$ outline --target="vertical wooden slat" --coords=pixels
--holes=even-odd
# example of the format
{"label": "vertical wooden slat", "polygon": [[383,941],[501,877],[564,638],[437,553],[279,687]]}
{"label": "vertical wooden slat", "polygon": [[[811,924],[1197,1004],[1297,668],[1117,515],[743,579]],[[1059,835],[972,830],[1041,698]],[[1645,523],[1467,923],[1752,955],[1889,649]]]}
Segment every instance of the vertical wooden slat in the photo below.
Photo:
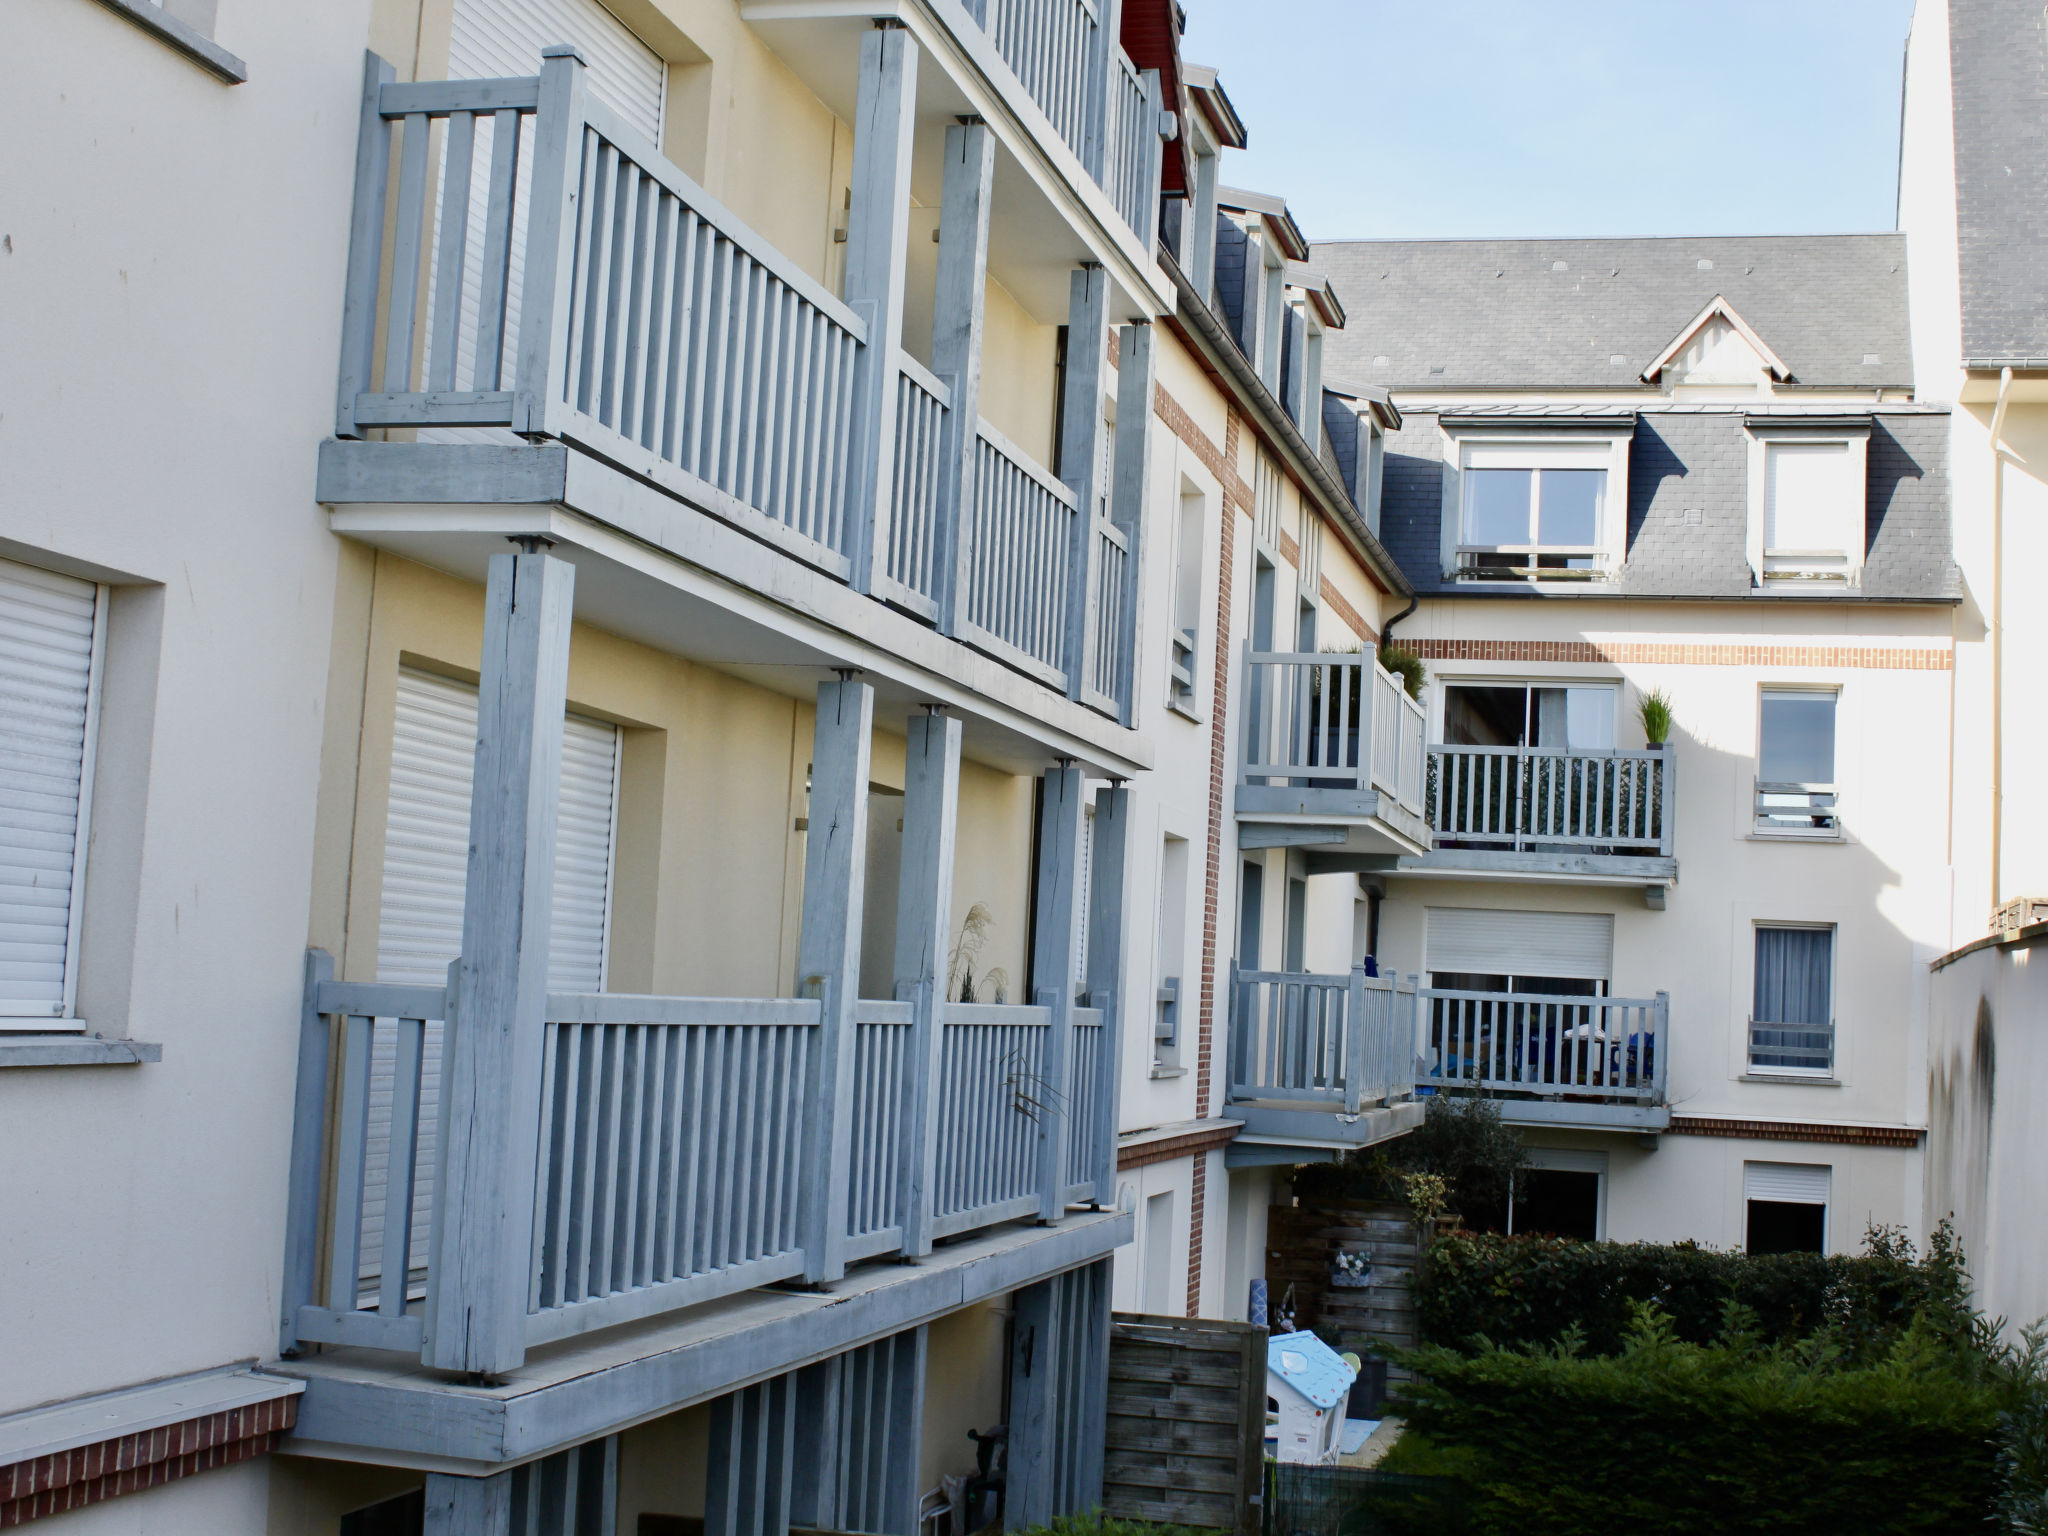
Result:
{"label": "vertical wooden slat", "polygon": [[412,1221],[418,1141],[425,1020],[396,1018],[392,1091],[389,1124],[378,1312],[385,1317],[401,1317],[405,1312],[411,1257]]}
{"label": "vertical wooden slat", "polygon": [[372,389],[379,297],[379,275],[383,251],[392,126],[380,112],[381,87],[395,79],[394,67],[374,54],[366,52],[358,118],[358,132],[342,326],[342,356],[337,388],[335,434],[342,437],[358,436],[355,414],[357,396]]}
{"label": "vertical wooden slat", "polygon": [[287,1233],[281,1297],[280,1353],[288,1358],[298,1351],[297,1319],[300,1307],[315,1304],[319,1275],[319,1227],[322,1203],[322,1162],[330,1109],[330,1064],[333,1053],[328,1020],[318,1007],[319,987],[333,978],[334,964],[331,954],[316,948],[307,950],[303,980],[299,1046],[288,1179]]}
{"label": "vertical wooden slat", "polygon": [[478,302],[476,348],[470,387],[486,391],[500,389],[506,335],[510,253],[514,222],[522,114],[509,109],[493,113],[490,168]]}
{"label": "vertical wooden slat", "polygon": [[411,383],[417,314],[420,298],[423,233],[426,215],[428,154],[431,134],[426,113],[408,113],[403,121],[400,177],[385,339],[384,390],[388,393],[405,393]]}
{"label": "vertical wooden slat", "polygon": [[335,1146],[336,1177],[330,1243],[330,1264],[327,1291],[327,1306],[341,1311],[355,1308],[359,1289],[364,1173],[368,1132],[368,1104],[373,1022],[369,1017],[352,1015],[345,1017],[340,1103],[338,1107]]}
{"label": "vertical wooden slat", "polygon": [[476,112],[456,110],[446,120],[434,288],[427,343],[428,364],[425,388],[431,391],[454,390],[460,340],[475,141]]}

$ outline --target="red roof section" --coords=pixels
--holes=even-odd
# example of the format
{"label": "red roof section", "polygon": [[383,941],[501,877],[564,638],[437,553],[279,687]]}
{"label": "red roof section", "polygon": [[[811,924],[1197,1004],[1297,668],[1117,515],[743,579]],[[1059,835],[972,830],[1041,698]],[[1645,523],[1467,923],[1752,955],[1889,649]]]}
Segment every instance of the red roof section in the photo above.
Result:
{"label": "red roof section", "polygon": [[[1178,116],[1181,108],[1181,84],[1179,67],[1180,7],[1177,0],[1124,0],[1121,10],[1120,41],[1125,52],[1140,72],[1153,68],[1160,72],[1162,104]],[[1185,196],[1188,189],[1188,168],[1185,162],[1185,134],[1166,146],[1162,159],[1162,194]]]}

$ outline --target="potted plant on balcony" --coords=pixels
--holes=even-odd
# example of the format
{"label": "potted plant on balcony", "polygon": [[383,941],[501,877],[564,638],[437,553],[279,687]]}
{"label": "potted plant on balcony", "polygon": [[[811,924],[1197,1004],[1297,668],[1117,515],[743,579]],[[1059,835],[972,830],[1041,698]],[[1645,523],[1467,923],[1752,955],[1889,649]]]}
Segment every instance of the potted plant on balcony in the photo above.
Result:
{"label": "potted plant on balcony", "polygon": [[1651,749],[1661,749],[1668,742],[1673,723],[1671,704],[1668,694],[1660,687],[1643,694],[1638,705],[1638,716],[1644,732],[1647,746]]}
{"label": "potted plant on balcony", "polygon": [[1379,665],[1402,680],[1403,686],[1410,698],[1419,700],[1427,678],[1425,665],[1414,651],[1393,642],[1387,642],[1380,646],[1378,654]]}

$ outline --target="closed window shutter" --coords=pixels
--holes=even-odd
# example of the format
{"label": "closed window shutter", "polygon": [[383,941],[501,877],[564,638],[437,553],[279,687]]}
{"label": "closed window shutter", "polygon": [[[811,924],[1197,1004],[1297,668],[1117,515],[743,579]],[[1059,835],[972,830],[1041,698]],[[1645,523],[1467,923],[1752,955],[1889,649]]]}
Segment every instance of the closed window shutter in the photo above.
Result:
{"label": "closed window shutter", "polygon": [[1831,1167],[1827,1165],[1817,1165],[1747,1162],[1744,1166],[1744,1199],[1791,1203],[1826,1205],[1829,1199]]}
{"label": "closed window shutter", "polygon": [[[448,74],[453,79],[533,76],[540,68],[542,48],[562,42],[576,46],[587,64],[586,89],[657,148],[661,146],[667,63],[595,0],[455,0],[452,14]],[[512,240],[508,254],[504,358],[507,371],[499,380],[476,380],[474,366],[487,229],[488,179],[482,169],[489,164],[495,124],[487,120],[477,125],[461,315],[457,344],[456,389],[510,388],[509,361],[516,357],[533,151],[533,117],[525,116],[517,165]],[[431,441],[519,440],[502,429],[426,429],[419,436]]]}
{"label": "closed window shutter", "polygon": [[96,647],[101,620],[100,593],[95,584],[0,559],[0,1018],[43,1020],[67,1016],[70,1008],[91,767],[91,723]]}
{"label": "closed window shutter", "polygon": [[[379,930],[378,979],[389,983],[440,986],[460,949],[478,707],[476,689],[426,672],[402,668],[399,676]],[[603,986],[613,848],[618,750],[617,728],[571,715],[565,721],[548,985],[552,991],[596,992]],[[425,1266],[438,1114],[442,1026],[429,1024],[423,1063],[412,1255],[415,1270]],[[375,1151],[367,1167],[364,1212],[364,1279],[374,1279],[381,1248],[386,1167]],[[372,1148],[383,1148],[392,1105],[393,1050],[387,1035],[373,1053],[370,1110]]]}
{"label": "closed window shutter", "polygon": [[1431,907],[1426,910],[1426,959],[1430,971],[1597,980],[1612,979],[1612,914],[1539,912]]}

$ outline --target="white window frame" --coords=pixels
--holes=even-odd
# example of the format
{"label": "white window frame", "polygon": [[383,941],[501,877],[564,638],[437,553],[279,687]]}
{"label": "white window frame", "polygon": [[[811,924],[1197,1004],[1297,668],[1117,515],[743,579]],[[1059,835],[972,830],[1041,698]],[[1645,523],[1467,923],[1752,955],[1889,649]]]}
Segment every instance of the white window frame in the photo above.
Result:
{"label": "white window frame", "polygon": [[1832,1219],[1835,1189],[1835,1166],[1831,1164],[1786,1164],[1764,1159],[1745,1159],[1742,1165],[1742,1205],[1743,1217],[1742,1246],[1746,1252],[1750,1241],[1749,1208],[1753,1200],[1767,1198],[1750,1193],[1750,1169],[1783,1168],[1820,1169],[1825,1176],[1826,1191],[1825,1198],[1818,1202],[1802,1201],[1782,1201],[1773,1203],[1818,1204],[1822,1214],[1822,1254],[1832,1253]]}
{"label": "white window frame", "polygon": [[[1750,831],[1753,837],[1811,842],[1840,842],[1845,840],[1842,787],[1842,686],[1829,684],[1782,684],[1765,682],[1758,686],[1755,720],[1756,728]],[[1769,695],[1803,694],[1831,698],[1835,707],[1834,781],[1826,786],[1810,785],[1804,788],[1813,796],[1830,795],[1833,805],[1827,809],[1833,824],[1829,827],[1791,827],[1766,825],[1763,812],[1765,782],[1761,776],[1764,701]]]}
{"label": "white window frame", "polygon": [[[1432,746],[1447,746],[1445,737],[1448,691],[1453,688],[1501,688],[1605,691],[1611,695],[1610,737],[1616,745],[1606,748],[1587,748],[1578,750],[1596,752],[1620,750],[1621,703],[1625,680],[1617,677],[1500,675],[1436,673],[1434,679],[1438,685],[1430,691],[1428,724]],[[1525,700],[1525,721],[1528,706]]]}
{"label": "white window frame", "polygon": [[1166,707],[1193,721],[1203,719],[1200,698],[1203,680],[1202,655],[1205,607],[1208,597],[1206,584],[1208,531],[1210,526],[1211,490],[1182,477],[1174,521],[1174,546],[1168,607],[1169,623],[1165,685]]}
{"label": "white window frame", "polygon": [[[1605,1241],[1608,1236],[1608,1198],[1610,1175],[1609,1156],[1606,1152],[1563,1148],[1529,1147],[1525,1153],[1525,1167],[1534,1170],[1593,1174],[1597,1179],[1595,1241]],[[1508,1230],[1513,1235],[1513,1198],[1511,1193],[1509,1201]]]}
{"label": "white window frame", "polygon": [[1800,429],[1794,421],[1781,426],[1752,421],[1748,425],[1748,495],[1747,556],[1755,588],[1809,594],[1859,589],[1864,561],[1865,519],[1859,518],[1843,551],[1782,551],[1766,548],[1766,495],[1770,449],[1787,446],[1846,446],[1849,477],[1859,492],[1859,504],[1867,505],[1868,485],[1867,456],[1869,425],[1822,430]]}
{"label": "white window frame", "polygon": [[[1751,918],[1747,985],[1743,994],[1745,1024],[1742,1039],[1742,1069],[1744,1077],[1813,1082],[1839,1082],[1842,1059],[1841,1040],[1839,1031],[1841,927],[1838,922],[1770,917]],[[1759,1022],[1754,1018],[1758,932],[1765,929],[1819,931],[1828,933],[1828,1011],[1829,1061],[1825,1067],[1803,1067],[1756,1063],[1756,1048],[1750,1033]],[[1785,1025],[1776,1021],[1765,1021],[1763,1027],[1819,1029],[1817,1025]]]}
{"label": "white window frame", "polygon": [[[1633,428],[1565,433],[1491,428],[1445,428],[1445,461],[1451,471],[1445,475],[1440,554],[1445,581],[1550,585],[1606,584],[1616,578],[1626,557],[1630,444]],[[1531,542],[1521,545],[1469,545],[1463,542],[1468,468],[1605,469],[1607,476],[1598,541],[1586,546],[1545,546],[1534,538],[1541,500],[1531,499]],[[1532,565],[1491,575],[1467,569],[1467,555],[1528,552]],[[1539,554],[1590,554],[1596,562],[1591,569],[1538,571],[1532,563]]]}
{"label": "white window frame", "polygon": [[80,952],[90,846],[91,818],[103,692],[107,626],[112,588],[104,582],[95,584],[93,634],[88,664],[86,710],[67,917],[64,971],[60,1012],[27,1013],[15,1011],[19,1000],[0,1001],[0,1032],[78,1033],[86,1027],[77,1010]]}

